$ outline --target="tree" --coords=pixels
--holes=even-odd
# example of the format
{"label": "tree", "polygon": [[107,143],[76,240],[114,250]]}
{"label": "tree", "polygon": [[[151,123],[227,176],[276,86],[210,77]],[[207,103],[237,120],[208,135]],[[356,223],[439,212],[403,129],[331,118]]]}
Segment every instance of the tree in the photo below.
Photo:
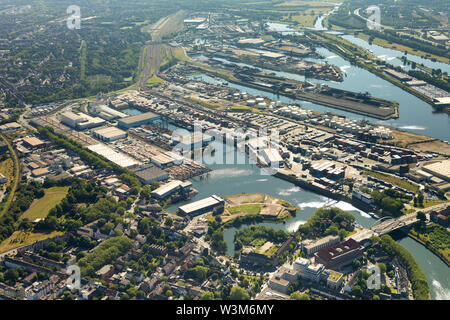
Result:
{"label": "tree", "polygon": [[201,295],[200,300],[214,300],[214,295],[213,293],[209,291],[206,291]]}
{"label": "tree", "polygon": [[360,268],[361,266],[361,262],[359,260],[355,259],[354,261],[353,259],[352,266],[354,270],[356,270]]}
{"label": "tree", "polygon": [[417,214],[417,219],[421,221],[423,223],[427,222],[426,221],[426,216],[424,212],[420,211]]}
{"label": "tree", "polygon": [[307,294],[301,293],[298,291],[294,292],[290,295],[290,300],[310,300],[310,296]]}
{"label": "tree", "polygon": [[418,194],[417,199],[419,207],[423,207],[424,196],[422,192],[418,192],[420,193]]}
{"label": "tree", "polygon": [[352,294],[357,297],[361,297],[363,293],[363,290],[357,285],[355,285],[352,289]]}
{"label": "tree", "polygon": [[379,267],[381,274],[384,274],[386,272],[387,268],[385,264],[383,263],[378,263],[377,266]]}
{"label": "tree", "polygon": [[249,296],[248,292],[244,289],[238,286],[236,286],[231,289],[229,298],[231,299],[229,300],[249,300],[250,297]]}
{"label": "tree", "polygon": [[64,292],[62,299],[65,300],[73,300],[73,294],[69,291],[68,290]]}
{"label": "tree", "polygon": [[17,269],[8,269],[4,274],[4,279],[10,286],[14,286],[19,278],[19,273]]}
{"label": "tree", "polygon": [[171,227],[173,224],[173,218],[169,217],[167,217],[165,221],[165,225],[169,227]]}

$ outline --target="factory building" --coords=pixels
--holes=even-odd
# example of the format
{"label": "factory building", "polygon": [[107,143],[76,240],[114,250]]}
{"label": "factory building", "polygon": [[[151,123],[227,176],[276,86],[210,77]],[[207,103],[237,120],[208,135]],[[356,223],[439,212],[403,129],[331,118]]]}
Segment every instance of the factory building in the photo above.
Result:
{"label": "factory building", "polygon": [[174,166],[175,161],[174,159],[166,155],[166,154],[161,153],[151,157],[151,162],[160,168],[164,169],[172,166],[173,164]]}
{"label": "factory building", "polygon": [[157,189],[151,192],[151,196],[156,199],[160,200],[164,200],[171,196],[172,195],[179,192],[181,193],[190,191],[192,186],[192,183],[188,181],[184,182],[179,180],[174,180],[170,182],[163,185]]}
{"label": "factory building", "polygon": [[151,184],[152,182],[161,181],[167,180],[169,177],[168,173],[161,169],[157,167],[153,166],[150,166],[138,171],[136,171],[136,174],[140,181],[145,184]]}
{"label": "factory building", "polygon": [[223,208],[225,204],[225,200],[218,196],[212,194],[212,196],[195,202],[184,205],[179,208],[179,212],[184,215],[195,216],[211,211],[212,211],[216,208]]}
{"label": "factory building", "polygon": [[46,144],[43,141],[35,137],[27,137],[22,140],[26,147],[33,149],[37,149],[42,147]]}
{"label": "factory building", "polygon": [[261,154],[262,156],[267,165],[271,167],[283,167],[284,165],[283,159],[277,149],[272,148],[262,149]]}
{"label": "factory building", "polygon": [[138,162],[127,156],[121,153],[119,153],[115,151],[109,147],[103,144],[98,144],[94,145],[91,145],[87,147],[90,150],[98,154],[115,163],[120,166],[127,168],[133,168],[139,165],[139,162]]}
{"label": "factory building", "polygon": [[109,142],[112,141],[125,138],[127,137],[127,132],[126,132],[115,127],[106,127],[98,129],[92,131],[94,137],[103,141]]}
{"label": "factory building", "polygon": [[435,176],[441,179],[448,181],[450,181],[450,160],[445,160],[443,161],[442,161],[427,165],[423,167],[423,170],[434,175]]}
{"label": "factory building", "polygon": [[128,115],[119,111],[115,110],[111,108],[106,105],[94,105],[89,107],[90,109],[90,113],[95,115],[103,119],[108,121],[127,117]]}
{"label": "factory building", "polygon": [[242,39],[238,41],[238,45],[247,46],[251,46],[255,47],[263,45],[265,42],[263,39],[259,38],[249,38],[247,39]]}
{"label": "factory building", "polygon": [[175,146],[174,150],[182,150],[184,151],[188,150],[192,150],[205,147],[213,141],[214,141],[214,137],[210,135],[204,134],[200,132],[194,132],[194,133],[181,136],[182,135],[177,135],[172,138]]}
{"label": "factory building", "polygon": [[118,120],[118,125],[119,127],[124,129],[128,129],[141,126],[144,125],[154,123],[160,120],[161,120],[160,116],[155,114],[151,112],[146,112],[148,113],[144,113],[137,115],[125,117]]}
{"label": "factory building", "polygon": [[105,120],[98,117],[92,117],[88,115],[82,113],[76,114],[70,111],[66,111],[60,115],[60,119],[63,124],[67,125],[72,128],[80,130],[85,130],[104,125],[105,124]]}

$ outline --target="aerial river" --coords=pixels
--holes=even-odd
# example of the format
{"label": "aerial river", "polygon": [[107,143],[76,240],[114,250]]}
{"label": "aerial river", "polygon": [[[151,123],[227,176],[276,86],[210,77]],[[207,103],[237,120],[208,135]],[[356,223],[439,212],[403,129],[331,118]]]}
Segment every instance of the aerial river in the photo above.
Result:
{"label": "aerial river", "polygon": [[[302,189],[288,182],[270,175],[263,174],[260,168],[250,162],[245,154],[245,164],[214,164],[211,157],[204,156],[204,161],[213,171],[202,177],[192,179],[193,186],[199,192],[192,201],[199,200],[214,194],[223,196],[240,193],[265,193],[289,201],[300,208],[296,216],[289,219],[284,223],[261,223],[272,228],[284,230],[290,232],[294,231],[312,216],[316,209],[326,205],[333,205],[350,212],[354,215],[357,223],[366,228],[376,221],[366,213],[357,209],[350,204],[333,200]],[[398,241],[411,252],[425,273],[430,286],[432,299],[450,299],[450,269],[437,257],[423,246],[417,243],[408,236]],[[234,256],[234,235],[237,228],[230,228],[223,234],[228,246],[227,254]],[[234,147],[223,145],[224,155],[232,152],[237,159],[237,152]],[[167,211],[176,211],[184,202],[168,207]],[[221,150],[220,142],[213,142],[217,150]]]}
{"label": "aerial river", "polygon": [[[314,80],[309,81],[324,83],[332,87],[353,91],[368,92],[373,96],[396,101],[399,103],[400,118],[394,120],[382,121],[368,118],[372,122],[376,122],[383,125],[387,125],[441,139],[445,141],[450,141],[450,117],[444,113],[435,113],[432,107],[428,104],[420,99],[385,80],[378,77],[366,70],[350,64],[350,63],[334,53],[324,48],[317,48],[317,53],[322,55],[325,59],[306,59],[310,61],[326,62],[340,67],[344,74],[344,81],[340,83],[328,81]],[[371,45],[366,41],[350,35],[340,35],[345,39],[373,52],[373,54],[387,61],[395,66],[403,66],[403,62],[398,58],[405,54],[399,51],[385,48],[375,45]],[[316,105],[308,102],[298,102],[306,108],[322,112],[329,111],[346,116],[353,119],[361,119],[365,117],[353,114],[347,112]],[[450,65],[444,63],[436,62],[413,55],[407,54],[407,59],[423,64],[428,67],[435,68],[439,68],[444,72],[446,71],[450,73]],[[295,30],[286,25],[273,23],[268,26],[273,30],[279,30],[284,32]],[[277,73],[285,77],[302,81],[304,77],[287,73]],[[293,100],[280,97],[278,100],[287,102]],[[319,28],[316,23],[316,30],[327,30],[324,28]],[[259,92],[260,95],[268,96],[262,92]],[[409,69],[408,65],[403,68]]]}
{"label": "aerial river", "polygon": [[[366,70],[354,65],[325,48],[319,47],[315,51],[324,57],[324,59],[319,59],[307,58],[308,61],[321,62],[326,62],[340,67],[344,75],[344,82],[339,82],[311,79],[307,79],[308,81],[327,84],[328,86],[351,91],[364,92],[368,92],[373,96],[395,101],[399,103],[400,118],[383,121],[366,117],[348,112],[323,106],[309,102],[297,100],[277,95],[248,87],[230,83],[228,85],[251,94],[262,96],[275,100],[279,100],[286,103],[299,103],[302,107],[320,112],[331,112],[345,116],[351,119],[367,119],[374,123],[390,126],[441,139],[445,141],[450,141],[450,118],[447,114],[434,112],[433,107],[420,99],[385,80],[380,78]],[[284,72],[280,72],[264,69],[267,71],[276,73],[276,75],[300,81],[304,81],[305,77],[300,75]],[[212,83],[220,83],[213,78],[203,75],[200,77],[205,81]],[[274,29],[280,24],[270,24]],[[217,58],[215,59],[234,63],[235,62]],[[241,66],[249,66],[243,63],[235,63]],[[407,59],[411,59],[410,54]],[[284,25],[283,30],[287,27]]]}
{"label": "aerial river", "polygon": [[[200,192],[193,200],[198,200],[214,194],[221,196],[239,193],[251,193],[260,192],[289,201],[301,208],[296,216],[289,219],[284,223],[262,223],[262,225],[291,232],[313,215],[316,209],[331,204],[354,214],[357,223],[366,228],[376,221],[366,213],[359,210],[345,202],[338,202],[302,189],[286,181],[261,173],[261,169],[254,164],[249,164],[247,155],[247,164],[207,164],[213,171],[202,178],[196,178],[192,180],[194,187]],[[323,83],[333,87],[354,91],[368,92],[374,96],[399,101],[400,113],[400,119],[385,121],[367,118],[372,122],[395,127],[445,140],[450,141],[450,118],[445,114],[434,113],[432,107],[423,101],[365,70],[355,66],[351,66],[349,62],[324,48],[318,48],[317,52],[325,58],[320,60],[308,59],[312,61],[322,61],[339,66],[345,75],[343,83],[308,79],[309,81]],[[432,299],[450,299],[450,269],[436,256],[420,244],[407,236],[397,241],[411,252],[426,275],[430,288]],[[305,108],[321,112],[329,111],[353,119],[364,119],[365,117],[307,102],[299,101],[244,86],[228,83],[229,86],[249,93],[288,103],[297,102]],[[398,58],[404,53],[376,46],[366,45],[357,38],[350,36],[344,36],[350,41],[358,41],[358,45],[370,50],[377,56],[385,56],[386,60],[395,65],[403,64]],[[237,228],[230,228],[223,234],[228,246],[227,254],[234,256],[234,235]],[[438,63],[434,66],[432,61],[407,54],[407,59],[435,68],[446,69]],[[202,74],[191,77],[218,84],[225,81]],[[278,75],[301,81],[306,80],[303,76],[282,72],[267,70],[274,72]],[[285,25],[273,23],[269,26],[276,30],[287,32],[298,32]],[[168,207],[168,211],[175,211],[182,203]],[[236,154],[234,148],[224,147],[227,151]],[[324,19],[319,18],[314,28],[318,29],[318,23]]]}

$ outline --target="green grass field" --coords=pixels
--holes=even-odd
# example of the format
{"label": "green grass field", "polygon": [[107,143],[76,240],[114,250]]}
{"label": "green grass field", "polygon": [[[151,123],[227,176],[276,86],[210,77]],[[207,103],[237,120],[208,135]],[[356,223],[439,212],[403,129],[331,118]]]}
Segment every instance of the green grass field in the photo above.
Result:
{"label": "green grass field", "polygon": [[26,218],[31,221],[35,221],[37,219],[44,219],[48,215],[49,211],[59,203],[60,203],[63,198],[67,195],[69,187],[53,187],[45,190],[44,198],[34,200],[30,207],[22,216],[22,218]]}
{"label": "green grass field", "polygon": [[250,215],[259,214],[261,210],[261,205],[259,204],[246,204],[238,206],[227,208],[228,211],[232,214],[241,213],[245,213],[246,215]]}
{"label": "green grass field", "polygon": [[365,173],[364,174],[372,176],[379,179],[405,189],[416,193],[419,191],[419,187],[400,178],[390,175],[372,171],[367,170],[363,172]]}
{"label": "green grass field", "polygon": [[21,231],[15,231],[11,236],[3,241],[0,245],[0,253],[1,253],[23,246],[31,244],[37,241],[44,240],[48,238],[52,238],[59,235],[63,234],[62,232],[56,231],[49,233],[33,233]]}
{"label": "green grass field", "polygon": [[146,82],[146,85],[149,87],[155,87],[160,85],[164,83],[164,80],[154,75],[151,79],[150,77]]}
{"label": "green grass field", "polygon": [[11,182],[14,176],[14,167],[13,160],[10,158],[9,158],[4,161],[0,162],[0,173],[4,175],[8,180],[8,181],[7,185],[11,184]]}

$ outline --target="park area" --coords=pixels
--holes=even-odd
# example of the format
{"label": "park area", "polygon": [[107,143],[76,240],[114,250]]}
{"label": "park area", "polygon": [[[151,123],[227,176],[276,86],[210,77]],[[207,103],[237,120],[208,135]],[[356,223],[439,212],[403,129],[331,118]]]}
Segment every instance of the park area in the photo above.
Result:
{"label": "park area", "polygon": [[61,202],[61,200],[65,198],[68,192],[69,187],[53,187],[45,190],[45,194],[42,198],[34,200],[28,210],[23,213],[22,219],[26,218],[31,221],[36,222],[46,217],[51,209]]}
{"label": "park area", "polygon": [[49,233],[37,233],[21,231],[15,231],[11,236],[3,241],[0,245],[0,254],[16,248],[31,244],[37,241],[41,241],[46,239],[55,237],[64,234],[61,232],[56,231]]}
{"label": "park area", "polygon": [[273,218],[283,220],[296,212],[297,208],[288,202],[262,193],[256,193],[252,194],[238,194],[225,197],[226,203],[224,212],[221,217],[223,222],[227,222],[241,216],[254,215],[260,215],[269,218]]}

